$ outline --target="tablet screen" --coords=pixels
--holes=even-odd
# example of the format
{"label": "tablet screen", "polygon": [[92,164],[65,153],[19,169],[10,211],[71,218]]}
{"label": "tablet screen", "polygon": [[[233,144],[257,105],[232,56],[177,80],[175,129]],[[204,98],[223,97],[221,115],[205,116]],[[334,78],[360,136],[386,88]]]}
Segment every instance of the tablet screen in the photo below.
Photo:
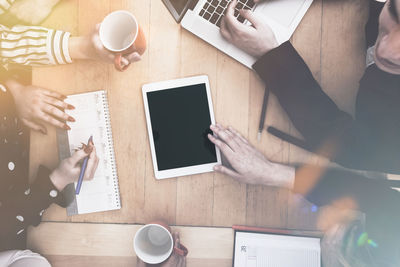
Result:
{"label": "tablet screen", "polygon": [[211,124],[210,112],[208,102],[206,84],[198,84],[171,89],[147,92],[147,97],[154,142],[155,152],[159,171],[217,162],[215,146],[208,140],[207,134],[212,132],[209,128]]}

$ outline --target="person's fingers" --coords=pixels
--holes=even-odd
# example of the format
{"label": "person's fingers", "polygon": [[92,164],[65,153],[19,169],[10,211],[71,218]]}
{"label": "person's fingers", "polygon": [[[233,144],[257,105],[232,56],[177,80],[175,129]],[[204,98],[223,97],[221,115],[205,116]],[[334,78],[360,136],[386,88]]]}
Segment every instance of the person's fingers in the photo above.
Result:
{"label": "person's fingers", "polygon": [[100,29],[101,23],[99,23],[95,25],[95,31],[99,31]]}
{"label": "person's fingers", "polygon": [[180,248],[180,237],[179,232],[173,232],[173,237],[174,243],[176,248]]}
{"label": "person's fingers", "polygon": [[245,30],[248,26],[246,26],[239,22],[234,15],[235,8],[237,4],[237,0],[233,0],[229,5],[226,11],[226,15],[224,16],[224,20],[226,23],[226,25],[230,31],[232,35],[236,34]]}
{"label": "person's fingers", "polygon": [[54,118],[46,113],[42,111],[40,111],[38,115],[38,119],[39,119],[52,125],[59,128],[67,130],[70,130],[70,128],[67,124],[60,121]]}
{"label": "person's fingers", "polygon": [[44,89],[41,89],[41,93],[42,93],[47,96],[59,99],[60,100],[65,100],[67,97],[66,96],[62,94],[57,92]]}
{"label": "person's fingers", "polygon": [[215,138],[213,135],[209,134],[208,133],[208,137],[210,141],[216,145],[227,158],[230,158],[234,152],[233,151],[229,146],[219,139]]}
{"label": "person's fingers", "polygon": [[102,43],[98,34],[94,34],[92,37],[92,43],[94,47],[97,52],[107,56],[109,59],[113,59],[114,57],[114,55],[104,47]]}
{"label": "person's fingers", "polygon": [[226,24],[225,19],[222,19],[220,29],[221,34],[226,40],[231,41],[232,39],[231,33],[230,32]]}
{"label": "person's fingers", "polygon": [[230,2],[226,10],[226,12],[225,16],[234,17],[234,13],[235,7],[236,7],[238,3],[237,0],[234,0]]}
{"label": "person's fingers", "polygon": [[214,167],[214,171],[227,175],[236,179],[240,179],[241,177],[242,176],[238,173],[222,165],[215,165]]}
{"label": "person's fingers", "polygon": [[262,22],[260,18],[250,10],[245,9],[241,9],[240,11],[240,15],[244,17],[246,19],[256,28],[260,25],[262,24]]}
{"label": "person's fingers", "polygon": [[79,149],[68,159],[70,164],[74,166],[78,165],[78,163],[88,155],[84,150],[85,149]]}
{"label": "person's fingers", "polygon": [[75,122],[75,119],[64,112],[62,111],[58,108],[52,105],[48,104],[47,104],[42,107],[42,111],[46,112],[48,114],[63,120],[64,121]]}
{"label": "person's fingers", "polygon": [[28,127],[36,131],[39,131],[43,133],[43,134],[47,134],[47,130],[46,127],[41,124],[31,121],[24,119],[22,119],[22,122]]}
{"label": "person's fingers", "polygon": [[121,62],[123,66],[128,66],[130,63],[130,61],[126,58],[124,56],[121,58]]}
{"label": "person's fingers", "polygon": [[233,151],[237,151],[238,149],[238,144],[234,139],[234,135],[225,129],[220,125],[216,124],[218,125],[213,125],[211,126],[211,130],[217,134],[219,138],[220,139],[230,147]]}
{"label": "person's fingers", "polygon": [[243,143],[248,144],[249,144],[248,140],[241,135],[237,130],[230,126],[228,128],[229,132],[230,131],[240,139]]}
{"label": "person's fingers", "polygon": [[44,95],[43,99],[45,103],[50,104],[61,109],[65,109],[72,110],[76,108],[72,105],[58,99],[53,97],[45,96]]}
{"label": "person's fingers", "polygon": [[128,55],[124,57],[126,57],[128,61],[132,63],[137,62],[141,60],[141,57],[139,53],[135,52],[132,53]]}

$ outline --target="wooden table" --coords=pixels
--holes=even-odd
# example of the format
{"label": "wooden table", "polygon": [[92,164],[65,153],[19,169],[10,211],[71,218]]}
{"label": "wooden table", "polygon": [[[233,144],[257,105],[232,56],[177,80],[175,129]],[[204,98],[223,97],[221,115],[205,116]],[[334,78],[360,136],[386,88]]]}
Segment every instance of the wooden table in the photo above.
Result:
{"label": "wooden table", "polygon": [[[312,213],[309,205],[286,190],[240,184],[228,177],[215,173],[211,173],[158,181],[154,177],[141,93],[141,86],[146,83],[203,74],[209,75],[216,119],[219,123],[235,127],[272,160],[287,163],[310,161],[316,162],[320,160],[301,150],[264,133],[260,143],[256,138],[264,89],[264,85],[253,72],[181,28],[173,19],[159,0],[64,0],[45,22],[45,26],[67,30],[76,35],[86,35],[112,10],[125,9],[135,13],[144,30],[148,41],[148,49],[141,62],[134,64],[127,72],[119,73],[111,66],[94,62],[79,62],[66,66],[36,69],[33,73],[33,84],[68,94],[104,89],[108,91],[122,203],[122,209],[118,211],[67,217],[65,209],[52,205],[45,214],[43,221],[115,223],[145,223],[155,219],[163,219],[174,225],[211,226],[230,226],[234,224],[311,229],[315,228],[315,219],[318,213]],[[367,0],[339,1],[316,0],[291,40],[310,67],[315,77],[322,85],[325,91],[345,110],[353,112],[358,81],[363,71],[364,57],[363,28],[367,14]],[[35,177],[39,163],[55,168],[58,162],[55,133],[51,128],[47,137],[33,132],[31,138],[31,178]],[[275,126],[285,131],[296,133],[274,96],[270,96],[266,124]]]}

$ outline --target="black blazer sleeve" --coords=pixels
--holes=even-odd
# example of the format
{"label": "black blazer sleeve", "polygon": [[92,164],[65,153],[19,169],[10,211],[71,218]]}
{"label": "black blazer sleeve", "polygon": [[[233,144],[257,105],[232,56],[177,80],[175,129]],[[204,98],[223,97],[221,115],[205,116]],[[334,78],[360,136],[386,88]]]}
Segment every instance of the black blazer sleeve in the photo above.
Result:
{"label": "black blazer sleeve", "polygon": [[312,148],[314,152],[319,153],[347,167],[362,169],[379,169],[379,167],[370,165],[372,159],[368,158],[370,136],[363,126],[353,119],[351,115],[339,109],[335,103],[323,91],[315,79],[307,66],[290,42],[286,42],[279,47],[269,52],[256,62],[253,67],[266,84],[275,95],[293,123],[303,136],[308,147]]}
{"label": "black blazer sleeve", "polygon": [[[400,222],[400,215],[397,211],[400,204],[400,193],[390,187],[389,181],[371,179],[349,171],[333,169],[328,169],[319,176],[311,190],[304,194],[305,198],[318,206],[322,206],[332,204],[335,200],[344,199],[352,199],[356,205],[355,208],[365,213],[366,219],[365,230],[368,234],[379,246],[378,250],[373,250],[374,261],[379,262],[378,258],[392,263],[391,265],[383,264],[373,266],[400,266],[393,263],[398,262],[399,239],[400,235],[398,229]],[[296,175],[294,191],[310,181],[309,176],[305,175],[299,175],[297,170]],[[348,207],[352,209],[355,207]]]}

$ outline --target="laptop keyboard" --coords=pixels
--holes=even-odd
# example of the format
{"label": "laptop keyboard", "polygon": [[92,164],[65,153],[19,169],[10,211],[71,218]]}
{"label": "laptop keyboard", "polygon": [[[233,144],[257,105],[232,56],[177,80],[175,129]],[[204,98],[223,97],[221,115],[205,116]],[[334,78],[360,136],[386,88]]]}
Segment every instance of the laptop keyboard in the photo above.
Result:
{"label": "laptop keyboard", "polygon": [[[227,9],[228,5],[232,0],[208,0],[205,4],[199,14],[200,16],[211,23],[216,25],[216,26],[220,27],[221,22],[225,14],[225,10]],[[234,15],[239,22],[243,23],[246,19],[244,17],[240,16],[239,11],[241,9],[247,9],[251,10],[255,5],[254,0],[238,0],[238,4],[235,8]]]}

